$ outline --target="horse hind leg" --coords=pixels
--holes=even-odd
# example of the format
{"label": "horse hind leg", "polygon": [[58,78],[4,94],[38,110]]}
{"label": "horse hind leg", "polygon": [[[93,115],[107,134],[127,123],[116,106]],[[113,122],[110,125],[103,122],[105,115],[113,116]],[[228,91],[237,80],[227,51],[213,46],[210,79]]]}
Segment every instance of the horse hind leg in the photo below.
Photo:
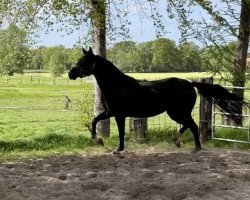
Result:
{"label": "horse hind leg", "polygon": [[190,113],[191,113],[191,110],[190,112],[186,112],[182,110],[177,111],[173,110],[168,110],[167,112],[171,119],[178,123],[182,125],[182,127],[176,134],[173,139],[174,142],[177,147],[180,148],[181,144],[180,145],[181,139],[181,135],[190,127],[188,122],[191,116],[191,120],[192,118]]}
{"label": "horse hind leg", "polygon": [[124,143],[125,137],[124,139],[125,135],[125,117],[121,116],[115,116],[115,119],[118,127],[119,135],[119,142],[120,140],[119,147],[118,146],[117,150],[113,151],[113,154],[117,155],[121,155],[124,154]]}
{"label": "horse hind leg", "polygon": [[201,150],[201,146],[199,136],[198,127],[197,125],[191,116],[188,117],[186,117],[185,120],[174,120],[177,122],[183,125],[183,126],[173,139],[175,144],[179,149],[180,147],[180,142],[181,136],[184,132],[185,131],[186,131],[189,127],[194,137],[195,143],[195,150]]}
{"label": "horse hind leg", "polygon": [[197,125],[191,117],[190,124],[190,129],[193,134],[195,142],[195,151],[200,151],[201,149],[201,147],[199,135],[198,127]]}

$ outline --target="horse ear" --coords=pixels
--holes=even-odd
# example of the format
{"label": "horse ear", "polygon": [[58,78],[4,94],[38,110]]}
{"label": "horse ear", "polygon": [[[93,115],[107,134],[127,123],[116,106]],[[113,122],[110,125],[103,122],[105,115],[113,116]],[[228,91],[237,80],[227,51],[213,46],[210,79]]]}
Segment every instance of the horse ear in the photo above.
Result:
{"label": "horse ear", "polygon": [[85,54],[88,52],[83,48],[82,47],[82,52]]}
{"label": "horse ear", "polygon": [[89,48],[89,53],[92,53],[93,55],[92,47]]}

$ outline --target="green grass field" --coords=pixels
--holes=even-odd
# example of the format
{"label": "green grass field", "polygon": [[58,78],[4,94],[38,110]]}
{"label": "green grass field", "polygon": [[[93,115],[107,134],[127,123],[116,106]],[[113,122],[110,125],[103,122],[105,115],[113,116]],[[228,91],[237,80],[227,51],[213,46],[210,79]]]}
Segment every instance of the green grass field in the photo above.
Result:
{"label": "green grass field", "polygon": [[[74,153],[82,151],[109,151],[118,145],[118,139],[116,126],[112,119],[112,133],[111,137],[105,139],[106,144],[105,148],[98,147],[90,138],[90,134],[88,130],[82,128],[81,119],[80,121],[81,112],[76,104],[80,100],[84,103],[84,92],[93,92],[93,85],[86,79],[74,81],[69,81],[66,75],[60,78],[53,78],[46,74],[26,74],[22,76],[6,77],[4,76],[0,77],[0,152],[0,158],[8,158],[30,156],[41,156],[59,153]],[[164,113],[163,115],[149,119],[149,127],[152,127],[149,136],[150,141],[148,145],[139,144],[135,139],[134,135],[130,134],[127,135],[127,142],[128,148],[146,148],[151,145],[164,147],[173,145],[171,139],[176,130],[176,124],[168,119]],[[176,77],[194,79],[201,77],[208,77],[206,73],[164,73],[160,74],[130,74],[138,79],[146,79],[151,80],[170,77]],[[184,147],[193,147],[192,135],[188,132],[183,140]],[[65,110],[65,95],[69,96],[73,102],[73,106],[72,110]],[[223,142],[211,142],[206,146],[223,146]],[[197,109],[194,113],[196,121],[198,120]],[[249,145],[243,145],[242,148],[249,148]]]}

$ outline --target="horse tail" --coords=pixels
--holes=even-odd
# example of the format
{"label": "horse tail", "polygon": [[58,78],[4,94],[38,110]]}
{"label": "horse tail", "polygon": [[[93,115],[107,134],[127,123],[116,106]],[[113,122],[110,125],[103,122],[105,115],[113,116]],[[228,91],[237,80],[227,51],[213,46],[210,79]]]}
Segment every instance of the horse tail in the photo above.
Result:
{"label": "horse tail", "polygon": [[243,107],[247,107],[247,103],[243,100],[245,99],[239,97],[235,94],[228,92],[228,90],[221,86],[217,84],[212,84],[197,82],[192,82],[193,87],[196,87],[201,95],[207,100],[212,103],[221,111],[227,113],[229,113],[229,118],[230,118],[238,125],[242,123],[242,109]]}

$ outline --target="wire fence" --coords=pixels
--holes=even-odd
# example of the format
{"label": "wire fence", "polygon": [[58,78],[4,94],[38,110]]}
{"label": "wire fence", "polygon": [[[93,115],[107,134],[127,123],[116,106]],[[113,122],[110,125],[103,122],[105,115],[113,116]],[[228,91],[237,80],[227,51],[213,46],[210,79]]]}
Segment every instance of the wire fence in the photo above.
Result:
{"label": "wire fence", "polygon": [[0,84],[5,85],[14,85],[12,84],[23,85],[27,84],[30,85],[66,85],[64,86],[71,85],[80,85],[86,82],[92,82],[92,77],[88,77],[85,79],[81,79],[71,80],[65,77],[52,77],[40,75],[28,75],[30,76],[25,75],[25,76],[18,75],[16,76],[0,76]]}
{"label": "wire fence", "polygon": [[[55,108],[56,109],[50,108],[20,107],[14,107],[16,106],[8,107],[0,106],[0,131],[1,135],[0,140],[4,139],[9,137],[18,139],[18,138],[22,139],[24,137],[31,136],[33,137],[41,135],[54,133],[55,134],[69,134],[82,133],[87,136],[91,136],[89,132],[83,125],[81,121],[81,114],[82,110],[76,110],[73,105],[73,110],[67,110],[62,107],[61,109]],[[169,117],[166,113],[162,113],[162,114],[148,119],[148,131],[163,131],[167,133],[171,133],[177,131],[179,129],[179,125],[175,122],[169,118]],[[118,128],[114,118],[111,118],[110,121],[111,136],[118,134]],[[129,133],[130,129],[129,118],[126,118],[126,133]]]}

